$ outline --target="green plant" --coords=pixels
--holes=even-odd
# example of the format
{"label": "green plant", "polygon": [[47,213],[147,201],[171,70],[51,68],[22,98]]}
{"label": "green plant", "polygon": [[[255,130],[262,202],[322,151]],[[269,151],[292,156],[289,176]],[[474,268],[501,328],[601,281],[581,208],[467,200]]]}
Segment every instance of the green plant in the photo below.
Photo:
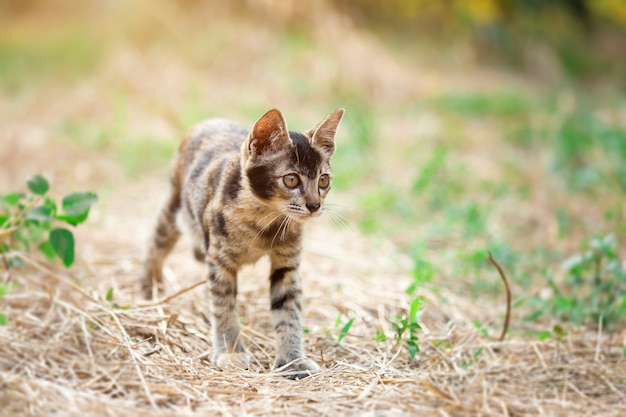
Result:
{"label": "green plant", "polygon": [[[353,317],[346,322],[340,330],[338,335],[337,338],[337,343],[340,343],[343,339],[348,333],[354,321]],[[335,327],[339,327],[341,323],[342,319],[342,315],[340,312],[335,322]]]}
{"label": "green plant", "polygon": [[[4,284],[0,284],[0,300],[4,299],[4,295],[8,289],[8,285]],[[8,319],[5,314],[0,312],[0,325],[4,325],[8,324]]]}
{"label": "green plant", "polygon": [[[80,192],[67,195],[62,199],[60,210],[54,199],[48,196],[49,183],[42,175],[35,175],[27,179],[27,184],[30,194],[16,192],[0,196],[0,256],[3,266],[7,271],[23,265],[22,255],[36,247],[50,260],[58,257],[66,267],[70,267],[74,261],[75,240],[72,231],[58,225],[64,223],[75,226],[87,220],[90,208],[97,202],[97,196],[91,192]],[[0,287],[0,299],[2,299],[9,286],[3,283]],[[5,314],[0,313],[0,325],[6,325],[8,320]]]}
{"label": "green plant", "polygon": [[576,189],[589,190],[600,187],[607,187],[626,188],[626,131],[621,126],[601,121],[597,115],[589,110],[581,107],[566,115],[554,133],[553,144],[553,164],[556,171],[564,175],[568,183]]}
{"label": "green plant", "polygon": [[0,254],[4,261],[5,268],[10,269],[21,264],[20,253],[29,252],[36,246],[50,261],[57,256],[67,268],[74,263],[74,251],[75,243],[73,233],[59,224],[65,223],[75,227],[87,219],[91,207],[97,202],[97,196],[91,192],[78,192],[67,195],[61,200],[61,208],[52,197],[48,196],[49,183],[42,175],[35,175],[26,180],[30,194],[16,192],[0,196]]}
{"label": "green plant", "polygon": [[473,365],[477,363],[478,359],[484,350],[483,347],[479,347],[469,360],[461,359],[457,362],[458,364],[462,369],[466,369]]}
{"label": "green plant", "polygon": [[518,91],[501,91],[487,94],[468,94],[450,93],[442,95],[435,100],[435,105],[441,110],[457,113],[468,116],[494,116],[505,117],[509,116],[522,115],[530,111],[533,107],[532,102],[522,93]]}
{"label": "green plant", "polygon": [[488,337],[488,330],[484,327],[482,323],[477,320],[473,320],[472,323],[472,324],[479,333],[484,337]]}
{"label": "green plant", "polygon": [[617,323],[626,321],[626,271],[618,255],[618,247],[616,238],[612,233],[605,236],[593,238],[584,245],[584,251],[569,258],[562,263],[562,268],[566,274],[564,282],[557,284],[550,271],[546,271],[546,280],[554,296],[541,304],[539,308],[526,319],[533,320],[546,313],[577,324],[584,324],[589,323],[596,324],[600,322],[604,328],[613,328]]}
{"label": "green plant", "polygon": [[565,331],[561,325],[557,324],[553,326],[552,330],[545,330],[540,332],[537,336],[540,341],[546,340],[550,338],[553,338],[559,342],[562,342],[567,335],[567,331]]}
{"label": "green plant", "polygon": [[[404,343],[409,353],[410,359],[414,360],[416,355],[419,351],[419,347],[418,343],[419,339],[417,334],[421,327],[418,322],[423,311],[421,307],[424,301],[421,297],[415,297],[410,305],[408,315],[399,315],[390,319],[391,325],[395,332],[394,337],[396,348]],[[387,341],[388,337],[380,328],[374,338],[374,340],[380,343]]]}

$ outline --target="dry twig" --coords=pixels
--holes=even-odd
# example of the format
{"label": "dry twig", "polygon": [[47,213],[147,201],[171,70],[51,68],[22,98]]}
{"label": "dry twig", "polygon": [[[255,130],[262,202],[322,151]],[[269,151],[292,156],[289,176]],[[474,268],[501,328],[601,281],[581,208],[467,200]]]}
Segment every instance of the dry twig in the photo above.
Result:
{"label": "dry twig", "polygon": [[511,292],[509,284],[505,274],[502,268],[489,251],[489,261],[495,266],[498,271],[501,278],[504,284],[506,292],[506,311],[504,323],[502,332],[499,338],[499,341],[503,341],[505,339],[508,329],[510,320],[511,306]]}

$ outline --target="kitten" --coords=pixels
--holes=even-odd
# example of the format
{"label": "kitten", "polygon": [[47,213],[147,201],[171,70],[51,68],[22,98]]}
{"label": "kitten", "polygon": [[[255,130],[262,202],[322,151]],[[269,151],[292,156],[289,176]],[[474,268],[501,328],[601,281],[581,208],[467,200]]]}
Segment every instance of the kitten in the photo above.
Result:
{"label": "kitten", "polygon": [[254,262],[268,254],[271,262],[270,285],[271,314],[276,333],[276,358],[274,366],[288,372],[291,378],[300,378],[321,371],[316,363],[305,357],[302,344],[301,311],[302,290],[298,269],[301,257],[303,223],[324,211],[324,200],[332,185],[330,159],[335,149],[334,135],[345,110],[339,109],[332,113],[317,126],[305,133],[290,132],[281,111],[274,109],[265,113],[254,125],[250,133],[241,126],[223,119],[211,119],[197,125],[187,133],[172,164],[170,178],[170,193],[161,212],[146,262],[143,287],[148,297],[155,296],[162,288],[162,264],[181,234],[175,220],[179,214],[192,232],[195,258],[206,262],[208,269],[207,281],[215,365],[221,367],[236,366],[245,368],[250,364],[250,358],[241,340],[239,319],[236,311],[237,273],[242,265]]}

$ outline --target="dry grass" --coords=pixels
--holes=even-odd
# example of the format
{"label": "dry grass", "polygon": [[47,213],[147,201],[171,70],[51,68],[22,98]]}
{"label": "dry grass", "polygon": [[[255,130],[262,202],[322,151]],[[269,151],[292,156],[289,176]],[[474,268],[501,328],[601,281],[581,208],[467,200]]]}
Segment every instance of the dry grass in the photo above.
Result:
{"label": "dry grass", "polygon": [[[19,273],[20,288],[9,293],[2,306],[12,322],[0,329],[1,403],[4,415],[48,415],[56,412],[73,415],[117,415],[159,412],[174,415],[401,415],[619,415],[626,412],[623,358],[616,337],[587,333],[573,334],[560,341],[539,342],[518,337],[502,342],[485,337],[472,327],[470,318],[484,315],[484,307],[469,304],[449,291],[436,295],[420,292],[428,301],[419,343],[422,350],[411,363],[405,350],[391,342],[379,343],[372,340],[378,328],[389,330],[388,317],[407,307],[402,291],[406,283],[402,262],[390,261],[396,256],[391,248],[375,249],[370,242],[350,231],[329,230],[323,226],[310,230],[304,264],[306,348],[310,355],[323,365],[324,372],[301,381],[290,381],[270,371],[273,354],[273,339],[267,305],[266,265],[262,263],[243,272],[239,309],[245,325],[244,337],[256,360],[250,370],[219,370],[205,360],[211,353],[207,325],[202,315],[205,305],[201,286],[161,303],[148,303],[135,299],[140,254],[131,252],[120,242],[96,242],[100,255],[91,255],[82,269],[79,285],[67,274],[28,260],[28,270]],[[178,276],[173,293],[194,285],[194,278],[202,274],[183,245],[170,263],[169,274]],[[339,312],[357,319],[347,336],[338,344],[335,320]],[[103,300],[108,287],[114,288],[113,302]],[[478,349],[483,350],[473,363],[469,363]]]}
{"label": "dry grass", "polygon": [[[27,267],[13,272],[10,279],[14,286],[0,303],[0,311],[9,316],[9,325],[0,327],[0,407],[2,415],[324,415],[383,415],[617,416],[626,414],[626,366],[622,351],[625,341],[614,335],[584,329],[542,342],[515,334],[501,342],[478,331],[472,321],[478,319],[493,336],[500,333],[505,309],[504,300],[472,299],[453,288],[418,290],[426,300],[416,361],[410,361],[404,345],[373,340],[379,330],[393,336],[389,318],[406,312],[410,301],[405,294],[411,265],[389,242],[364,237],[351,228],[336,230],[323,223],[310,226],[303,263],[305,347],[310,356],[323,365],[324,372],[301,381],[290,381],[270,371],[274,350],[270,321],[266,262],[246,269],[241,275],[239,305],[246,342],[256,360],[249,370],[219,370],[206,360],[211,354],[204,288],[196,285],[204,269],[193,261],[185,241],[168,261],[166,278],[171,298],[152,304],[138,298],[138,280],[145,243],[163,190],[165,168],[129,178],[124,172],[123,150],[135,138],[151,136],[155,145],[180,136],[181,121],[207,109],[243,121],[253,119],[257,110],[275,105],[308,124],[332,109],[326,98],[341,99],[336,89],[361,91],[356,97],[368,97],[380,120],[381,149],[422,137],[415,130],[428,129],[428,113],[417,124],[412,115],[394,115],[397,103],[470,85],[479,90],[511,85],[531,88],[526,80],[486,67],[451,67],[447,61],[432,61],[428,52],[401,62],[389,54],[381,42],[322,7],[308,14],[286,6],[276,15],[268,13],[267,2],[255,2],[264,24],[252,25],[253,19],[237,19],[220,9],[211,25],[172,6],[151,9],[141,2],[127,13],[91,15],[91,30],[113,38],[99,67],[70,83],[53,78],[0,98],[0,132],[0,193],[21,187],[26,176],[41,171],[51,180],[54,195],[74,189],[94,189],[102,198],[84,228],[77,230],[80,263],[68,272],[26,257]],[[3,29],[18,39],[33,30],[35,38],[50,29],[65,27],[57,14],[39,10],[40,18],[18,17]],[[313,48],[281,54],[290,45],[277,34],[285,20],[295,16],[311,23]],[[541,240],[551,233],[545,207],[553,203],[541,200],[510,208],[536,226],[519,240]],[[493,177],[502,174],[489,168],[495,153],[483,150],[499,140],[490,130],[465,147],[467,159],[476,154],[475,175]],[[107,130],[110,141],[102,150],[81,144],[85,136]],[[338,344],[338,315],[356,320],[345,338]],[[391,158],[380,163],[396,178],[402,178],[404,168]],[[351,208],[358,199],[358,190],[337,196],[341,203]],[[58,127],[65,121],[82,122],[83,131],[70,133]],[[433,148],[441,132],[424,136],[427,149]],[[293,93],[309,77],[314,91]],[[116,120],[116,111],[125,112],[126,124]],[[534,172],[533,184],[542,184],[541,173]],[[478,131],[490,128],[477,120]],[[104,299],[112,287],[113,301]],[[7,272],[0,268],[0,278],[6,280]],[[551,191],[539,188],[539,197]]]}

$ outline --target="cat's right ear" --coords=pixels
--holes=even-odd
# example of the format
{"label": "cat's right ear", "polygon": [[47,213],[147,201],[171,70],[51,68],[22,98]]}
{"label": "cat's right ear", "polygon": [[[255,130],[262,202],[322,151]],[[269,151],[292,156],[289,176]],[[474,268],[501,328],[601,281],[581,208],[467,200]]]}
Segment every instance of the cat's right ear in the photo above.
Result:
{"label": "cat's right ear", "polygon": [[284,145],[290,145],[289,135],[286,122],[281,112],[275,108],[267,112],[256,121],[248,138],[246,144],[246,148],[248,155],[254,158],[263,154],[269,150]]}
{"label": "cat's right ear", "polygon": [[341,108],[334,111],[315,128],[308,132],[312,139],[312,143],[322,149],[325,154],[329,157],[335,152],[335,136],[337,128],[344,114],[344,109]]}

